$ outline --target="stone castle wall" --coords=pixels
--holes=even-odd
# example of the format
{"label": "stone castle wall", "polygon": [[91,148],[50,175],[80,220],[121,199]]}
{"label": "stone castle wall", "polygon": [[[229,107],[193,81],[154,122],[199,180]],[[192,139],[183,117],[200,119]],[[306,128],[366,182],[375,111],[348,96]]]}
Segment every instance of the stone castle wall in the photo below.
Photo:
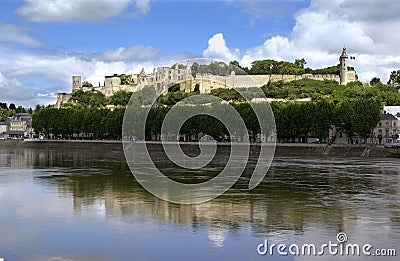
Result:
{"label": "stone castle wall", "polygon": [[[172,68],[168,67],[163,67],[155,68],[151,74],[146,74],[143,68],[139,74],[131,74],[131,82],[126,85],[121,85],[121,78],[117,75],[109,76],[105,76],[104,86],[94,87],[82,87],[81,76],[72,76],[72,91],[82,90],[103,93],[107,99],[118,91],[137,92],[147,85],[155,86],[157,93],[165,93],[171,85],[179,83],[181,91],[192,92],[198,86],[200,93],[210,93],[212,90],[222,88],[228,89],[233,88],[241,88],[260,87],[271,82],[276,82],[280,81],[287,82],[304,79],[310,79],[323,81],[326,80],[332,80],[344,85],[357,80],[355,71],[347,71],[347,61],[348,57],[344,47],[340,60],[342,75],[326,74],[280,75],[235,75],[234,71],[230,75],[224,76],[206,74],[198,74],[193,78],[189,61],[185,67],[177,65]],[[57,100],[56,107],[60,108],[69,101],[71,94],[59,93]]]}
{"label": "stone castle wall", "polygon": [[57,101],[55,105],[55,108],[59,109],[63,107],[66,103],[67,104],[72,96],[72,94],[68,93],[58,93],[57,97]]}
{"label": "stone castle wall", "polygon": [[[325,75],[320,74],[316,75],[309,74],[297,75],[236,75],[232,74],[228,76],[206,75],[197,74],[195,79],[188,80],[181,82],[181,91],[189,92],[194,91],[196,85],[200,86],[199,87],[200,93],[210,93],[212,90],[222,88],[226,89],[235,88],[242,88],[261,87],[271,82],[276,82],[280,81],[287,82],[304,79],[310,79],[323,81],[326,80],[332,80],[340,83],[340,79],[339,75],[335,75],[331,74]],[[353,71],[354,78],[355,80],[355,75]],[[348,72],[349,74],[352,72]]]}

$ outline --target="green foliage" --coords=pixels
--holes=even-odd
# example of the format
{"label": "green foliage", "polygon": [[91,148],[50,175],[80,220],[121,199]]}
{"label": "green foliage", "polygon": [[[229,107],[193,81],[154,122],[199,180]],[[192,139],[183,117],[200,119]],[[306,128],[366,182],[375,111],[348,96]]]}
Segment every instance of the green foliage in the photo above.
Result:
{"label": "green foliage", "polygon": [[347,100],[342,102],[336,106],[334,110],[335,126],[342,130],[346,133],[348,137],[353,138],[357,134],[364,138],[370,137],[371,132],[373,128],[377,126],[377,125],[380,120],[380,107],[378,103],[371,99],[367,99],[359,98],[351,101]]}
{"label": "green foliage", "polygon": [[194,94],[195,93],[188,93],[181,91],[178,91],[174,92],[169,92],[166,94],[158,98],[157,103],[160,105],[166,105],[170,106],[174,105],[180,101]]}
{"label": "green foliage", "polygon": [[17,112],[14,110],[0,108],[0,121],[4,121],[8,118],[14,115]]}
{"label": "green foliage", "polygon": [[329,134],[329,130],[332,125],[343,131],[351,138],[358,135],[364,138],[368,138],[372,130],[378,123],[380,119],[380,106],[373,100],[360,98],[350,101],[343,101],[335,105],[332,101],[325,100],[310,102],[273,102],[271,105],[274,112],[276,123],[278,138],[280,141],[293,142],[297,139],[306,143],[306,138],[309,134],[318,138],[322,141],[327,139]]}
{"label": "green foliage", "polygon": [[132,92],[128,92],[124,91],[121,90],[113,94],[108,100],[107,104],[109,104],[117,106],[126,106],[128,103],[132,95]]}
{"label": "green foliage", "polygon": [[249,74],[254,75],[278,74],[283,74],[300,75],[305,73],[304,66],[305,62],[306,63],[304,59],[299,60],[295,60],[298,62],[296,63],[292,63],[285,61],[277,61],[269,59],[265,60],[262,60],[254,61],[250,70],[249,69]]}
{"label": "green foliage", "polygon": [[211,91],[211,95],[213,95],[227,101],[241,101],[245,100],[243,98],[236,90],[232,89],[227,89],[219,88]]}
{"label": "green foliage", "polygon": [[360,98],[371,99],[382,105],[388,105],[393,106],[400,105],[400,95],[397,87],[383,84],[379,82],[372,86],[367,87],[358,81],[352,82],[344,86],[341,85],[335,81],[325,80],[326,81],[321,81],[309,79],[303,79],[286,83],[281,81],[270,83],[262,87],[262,89],[267,97],[279,99],[286,99],[290,100],[304,98],[312,98],[313,101],[324,100],[333,101],[335,104],[345,100],[354,100]]}
{"label": "green foliage", "polygon": [[71,98],[71,100],[73,100],[79,103],[80,105],[85,106],[91,107],[93,108],[102,107],[106,105],[105,95],[99,92],[85,92],[82,90],[78,90],[74,92],[73,91]]}
{"label": "green foliage", "polygon": [[304,58],[300,59],[296,59],[294,64],[300,68],[304,69],[305,64],[307,63]]}
{"label": "green foliage", "polygon": [[122,122],[125,109],[116,109],[113,111],[107,109],[97,108],[89,108],[85,107],[80,109],[74,108],[64,108],[60,109],[50,108],[45,108],[35,112],[33,115],[33,119],[32,123],[33,127],[37,133],[41,133],[47,136],[51,134],[55,135],[55,136],[69,139],[76,138],[86,138],[97,139],[101,138],[112,139],[120,139],[122,131]]}
{"label": "green foliage", "polygon": [[361,82],[351,82],[347,86],[335,89],[331,98],[336,102],[345,101],[351,101],[359,99],[364,99],[371,100],[382,106],[386,105],[391,106],[396,106],[400,105],[400,95],[397,87],[389,85],[385,85],[381,83],[378,83],[373,86],[369,87],[365,87]]}
{"label": "green foliage", "polygon": [[324,80],[326,81],[321,81],[310,79],[303,79],[294,81],[286,83],[281,81],[277,82],[271,82],[266,85],[262,87],[262,89],[267,97],[272,98],[286,99],[309,98],[313,98],[317,100],[323,99],[327,96],[331,96],[334,90],[342,87],[336,81]]}
{"label": "green foliage", "polygon": [[180,84],[178,83],[173,85],[168,88],[168,92],[176,92],[180,91]]}
{"label": "green foliage", "polygon": [[197,73],[204,74],[223,75],[229,75],[231,71],[230,69],[233,69],[232,65],[230,66],[223,62],[212,62],[208,65],[204,64],[200,64],[196,62],[194,62],[191,67],[191,69],[193,77],[195,77]]}
{"label": "green foliage", "polygon": [[24,107],[20,106],[16,107],[16,105],[12,103],[11,103],[9,107],[8,108],[7,103],[1,103],[0,101],[0,121],[4,121],[6,120],[17,113],[25,113],[26,111],[26,109]]}
{"label": "green foliage", "polygon": [[0,108],[3,109],[7,110],[8,108],[7,103],[0,103]]}
{"label": "green foliage", "polygon": [[370,85],[373,86],[379,83],[382,83],[380,78],[375,77],[370,81]]}
{"label": "green foliage", "polygon": [[82,83],[82,87],[93,87],[93,85],[87,81],[85,81]]}
{"label": "green foliage", "polygon": [[315,69],[313,70],[309,68],[306,71],[306,73],[317,74],[331,74],[340,75],[340,65],[335,65],[337,66],[332,66],[320,69]]}
{"label": "green foliage", "polygon": [[229,72],[230,72],[234,71],[236,75],[243,75],[248,74],[248,68],[242,67],[240,65],[238,61],[231,61],[229,64],[228,68]]}
{"label": "green foliage", "polygon": [[121,80],[121,84],[124,85],[129,85],[132,79],[131,75],[127,75],[123,74],[119,76]]}
{"label": "green foliage", "polygon": [[393,85],[396,84],[400,84],[400,70],[396,70],[398,71],[392,71],[390,75],[390,77],[388,83],[389,84]]}
{"label": "green foliage", "polygon": [[150,106],[152,105],[154,101],[156,96],[155,89],[151,86],[145,86],[143,89],[137,92],[134,92],[131,97],[131,103],[135,105],[146,106]]}

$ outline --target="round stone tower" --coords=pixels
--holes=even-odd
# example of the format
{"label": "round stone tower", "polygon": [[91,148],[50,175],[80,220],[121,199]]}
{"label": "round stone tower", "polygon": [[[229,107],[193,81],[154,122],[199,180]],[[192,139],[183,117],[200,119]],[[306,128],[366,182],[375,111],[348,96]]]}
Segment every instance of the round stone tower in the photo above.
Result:
{"label": "round stone tower", "polygon": [[81,76],[72,76],[72,90],[73,92],[77,90],[81,89],[82,85],[81,78]]}
{"label": "round stone tower", "polygon": [[340,63],[340,84],[343,85],[347,85],[348,82],[347,77],[348,66],[347,59],[348,61],[348,56],[346,52],[346,48],[344,47],[341,55],[339,59]]}

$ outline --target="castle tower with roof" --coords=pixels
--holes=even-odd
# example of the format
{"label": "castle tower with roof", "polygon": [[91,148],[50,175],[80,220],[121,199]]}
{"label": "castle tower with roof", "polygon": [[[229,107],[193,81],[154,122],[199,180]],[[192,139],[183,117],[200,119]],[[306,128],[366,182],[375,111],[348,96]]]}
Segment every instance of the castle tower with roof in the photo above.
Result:
{"label": "castle tower with roof", "polygon": [[339,59],[340,63],[340,84],[343,85],[347,85],[348,81],[347,74],[348,76],[348,56],[346,51],[346,47],[344,47],[341,55]]}

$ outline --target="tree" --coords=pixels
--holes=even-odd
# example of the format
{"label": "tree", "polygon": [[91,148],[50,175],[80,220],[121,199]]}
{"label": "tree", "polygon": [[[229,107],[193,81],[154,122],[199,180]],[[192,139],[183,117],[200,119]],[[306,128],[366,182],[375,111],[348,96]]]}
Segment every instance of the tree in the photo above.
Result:
{"label": "tree", "polygon": [[305,64],[307,64],[306,60],[303,58],[301,59],[296,59],[295,62],[295,66],[296,64],[299,68],[304,69]]}
{"label": "tree", "polygon": [[373,86],[379,83],[381,83],[381,82],[380,78],[375,77],[370,81],[370,85]]}
{"label": "tree", "polygon": [[334,104],[331,102],[327,100],[321,100],[314,103],[314,107],[311,113],[313,114],[312,118],[311,131],[313,135],[313,136],[317,137],[321,141],[325,140],[329,135],[330,126],[334,124],[333,120],[333,116]]}
{"label": "tree", "polygon": [[228,67],[230,72],[233,71],[234,71],[236,75],[242,75],[246,74],[248,69],[246,68],[241,67],[238,61],[235,60],[230,62]]}
{"label": "tree", "polygon": [[388,84],[392,85],[396,84],[400,84],[400,70],[396,70],[398,71],[392,71],[390,75],[390,77],[388,83]]}
{"label": "tree", "polygon": [[36,104],[35,107],[34,111],[37,112],[38,112],[43,109],[44,109],[45,106],[44,105]]}
{"label": "tree", "polygon": [[77,101],[80,105],[94,107],[103,107],[106,103],[104,94],[100,92],[84,92],[84,91],[80,89],[72,93],[71,99]]}
{"label": "tree", "polygon": [[376,127],[380,120],[380,108],[379,104],[372,100],[364,99],[358,99],[353,105],[354,114],[353,123],[353,132],[358,134],[359,136],[364,138],[365,140],[370,137],[372,130]]}
{"label": "tree", "polygon": [[85,81],[82,83],[82,87],[93,87],[93,85],[87,81]]}
{"label": "tree", "polygon": [[[17,106],[19,107],[15,109],[16,113],[25,113],[26,111],[24,107],[20,106]],[[11,105],[10,106],[11,108]]]}
{"label": "tree", "polygon": [[16,110],[17,108],[15,104],[13,103],[11,103],[9,107],[10,110]]}
{"label": "tree", "polygon": [[196,62],[194,62],[191,67],[192,76],[195,78],[197,73],[199,73],[199,71],[200,65]]}
{"label": "tree", "polygon": [[128,103],[132,95],[132,92],[127,92],[122,90],[117,92],[116,92],[109,98],[108,103],[109,104],[115,105],[126,106]]}
{"label": "tree", "polygon": [[124,85],[129,85],[131,81],[132,77],[131,79],[131,75],[127,75],[123,74],[119,76],[121,80],[121,84]]}
{"label": "tree", "polygon": [[172,85],[168,88],[168,92],[176,92],[180,91],[180,85],[181,84],[177,83]]}

